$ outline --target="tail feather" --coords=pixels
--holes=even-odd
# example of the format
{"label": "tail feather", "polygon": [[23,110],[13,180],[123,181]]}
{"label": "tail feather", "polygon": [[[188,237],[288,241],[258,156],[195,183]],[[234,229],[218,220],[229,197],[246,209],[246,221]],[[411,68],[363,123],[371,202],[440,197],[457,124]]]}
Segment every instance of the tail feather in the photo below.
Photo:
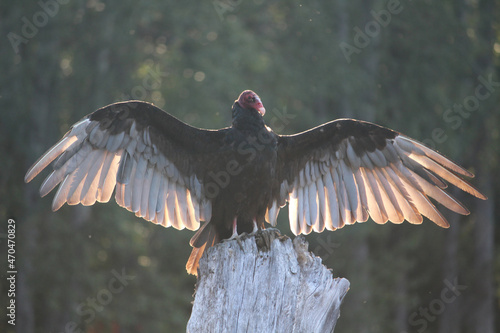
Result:
{"label": "tail feather", "polygon": [[188,273],[197,276],[197,272],[199,264],[199,261],[203,254],[205,249],[214,245],[218,242],[217,235],[215,228],[212,223],[208,223],[210,222],[204,224],[192,238],[190,241],[190,245],[193,246],[193,249],[186,265],[186,269]]}
{"label": "tail feather", "polygon": [[188,273],[189,274],[197,276],[197,272],[199,264],[199,261],[204,251],[207,244],[204,244],[202,247],[198,248],[194,247],[186,265],[186,269]]}
{"label": "tail feather", "polygon": [[203,246],[203,244],[207,243],[208,239],[209,236],[213,228],[213,225],[209,222],[205,222],[200,228],[191,239],[189,243],[192,247],[199,248]]}

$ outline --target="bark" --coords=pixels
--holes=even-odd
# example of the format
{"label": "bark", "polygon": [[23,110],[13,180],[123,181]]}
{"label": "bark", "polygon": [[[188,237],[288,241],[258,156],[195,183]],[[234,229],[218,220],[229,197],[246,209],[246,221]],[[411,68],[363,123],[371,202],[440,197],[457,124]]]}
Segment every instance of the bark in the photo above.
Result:
{"label": "bark", "polygon": [[321,259],[308,252],[308,244],[303,237],[296,237],[294,241],[274,230],[259,231],[255,236],[243,236],[238,240],[226,241],[207,250],[200,262],[197,285],[191,318],[187,326],[187,332],[333,332],[340,313],[340,305],[349,288],[349,281],[343,278],[333,278],[332,272],[321,263]]}

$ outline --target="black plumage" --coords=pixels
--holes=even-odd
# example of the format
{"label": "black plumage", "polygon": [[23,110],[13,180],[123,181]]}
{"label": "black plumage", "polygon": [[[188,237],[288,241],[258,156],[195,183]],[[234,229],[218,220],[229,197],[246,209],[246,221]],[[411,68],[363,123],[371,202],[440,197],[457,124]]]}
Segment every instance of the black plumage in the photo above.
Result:
{"label": "black plumage", "polygon": [[259,97],[253,91],[244,91],[232,106],[232,126],[218,130],[195,129],[149,103],[133,101],[112,104],[96,111],[75,124],[65,136],[39,159],[26,174],[25,181],[29,182],[54,160],[53,171],[42,184],[40,192],[43,197],[60,183],[51,208],[57,211],[64,203],[89,205],[109,201],[114,189],[117,203],[145,219],[164,226],[197,230],[190,243],[194,248],[187,265],[188,272],[196,274],[199,260],[205,248],[244,232],[249,233],[264,227],[264,221],[275,225],[279,209],[289,202],[290,229],[296,234],[334,230],[348,224],[365,221],[370,217],[377,223],[408,221],[417,224],[422,223],[422,214],[443,228],[449,225],[428,197],[460,214],[469,214],[468,210],[445,191],[446,181],[481,199],[487,198],[461,177],[474,177],[471,173],[424,145],[397,132],[371,123],[349,119],[339,119],[295,135],[277,135],[264,123],[265,110]]}

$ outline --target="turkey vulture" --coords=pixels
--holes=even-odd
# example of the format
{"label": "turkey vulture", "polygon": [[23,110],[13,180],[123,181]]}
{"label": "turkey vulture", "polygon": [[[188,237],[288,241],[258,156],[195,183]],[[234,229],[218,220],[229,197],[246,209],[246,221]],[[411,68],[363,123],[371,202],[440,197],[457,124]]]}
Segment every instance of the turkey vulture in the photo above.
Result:
{"label": "turkey vulture", "polygon": [[370,217],[377,223],[401,223],[405,220],[419,225],[425,216],[444,229],[450,225],[432,203],[430,197],[454,212],[465,215],[470,213],[463,205],[445,191],[446,181],[480,199],[487,198],[461,177],[475,176],[437,152],[410,138],[390,129],[372,123],[350,119],[335,120],[301,133],[290,135],[277,135],[264,122],[265,109],[258,95],[246,89],[232,105],[232,126],[218,130],[199,129],[186,124],[151,104],[139,101],[120,102],[98,109],[78,122],[30,168],[25,177],[28,183],[54,160],[53,169],[40,187],[41,197],[46,195],[60,183],[51,208],[56,212],[64,203],[90,205],[97,201],[108,202],[115,188],[116,202],[138,216],[157,224],[178,229],[198,230],[189,242],[194,248],[186,266],[188,272],[196,275],[199,260],[205,248],[244,232],[250,233],[264,227],[265,220],[275,227],[279,210],[288,202],[290,228],[295,235],[339,229],[348,224],[365,221]]}

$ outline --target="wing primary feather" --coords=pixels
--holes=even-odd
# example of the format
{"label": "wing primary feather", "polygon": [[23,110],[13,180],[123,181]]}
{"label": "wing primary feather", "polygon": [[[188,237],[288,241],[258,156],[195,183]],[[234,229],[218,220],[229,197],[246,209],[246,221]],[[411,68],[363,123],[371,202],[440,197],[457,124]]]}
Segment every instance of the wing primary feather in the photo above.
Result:
{"label": "wing primary feather", "polygon": [[52,171],[47,177],[42,184],[39,192],[41,197],[45,196],[53,190],[55,186],[57,186],[65,177],[63,170],[59,170],[55,171]]}
{"label": "wing primary feather", "polygon": [[406,186],[403,182],[403,179],[398,177],[394,170],[395,166],[392,165],[391,168],[387,168],[382,171],[386,174],[388,178],[392,179],[392,182],[398,190],[402,197],[403,202],[399,205],[404,209],[404,215],[406,220],[413,224],[420,224],[422,221],[422,217],[417,208],[414,204],[412,198],[407,190]]}
{"label": "wing primary feather", "polygon": [[166,196],[165,197],[163,177],[160,178],[160,183],[157,200],[155,212],[156,216],[155,219],[156,223],[161,225],[165,227],[165,222],[164,224],[165,218],[165,207],[164,203],[162,206],[162,202],[165,202]]}
{"label": "wing primary feather", "polygon": [[135,161],[135,159],[131,158],[127,163],[128,163],[132,165],[129,177],[129,182],[125,184],[124,185],[124,205],[128,210],[133,211],[132,208],[132,204],[134,188],[135,183],[134,180],[135,175],[137,168],[137,164]]}
{"label": "wing primary feather", "polygon": [[188,220],[190,220],[189,226],[186,227],[190,230],[194,230],[198,229],[200,224],[199,221],[200,221],[199,214],[199,205],[198,201],[196,197],[191,191],[187,191],[187,196],[188,216]]}
{"label": "wing primary feather", "polygon": [[185,225],[188,230],[196,230],[197,228],[196,223],[194,217],[194,207],[192,203],[190,191],[188,189],[184,189],[181,194],[182,195],[183,195],[184,206],[185,206],[184,210],[186,214],[185,221]]}
{"label": "wing primary feather", "polygon": [[165,191],[165,185],[166,185],[168,189],[168,183],[165,182],[166,178],[162,173],[161,171],[157,171],[160,175],[159,182],[158,197],[157,195],[156,210],[155,208],[156,213],[164,212],[164,207],[165,207],[164,203],[166,198]]}
{"label": "wing primary feather", "polygon": [[82,147],[86,146],[91,149],[91,145],[88,144],[88,142],[80,140],[81,141],[76,141],[69,147],[57,158],[53,164],[53,170],[57,170],[63,167],[67,162],[69,160],[82,149]]}
{"label": "wing primary feather", "polygon": [[426,169],[422,170],[427,174],[428,178],[431,179],[434,184],[442,189],[445,189],[449,186],[445,183],[431,172]]}
{"label": "wing primary feather", "polygon": [[290,195],[289,199],[289,203],[288,207],[289,211],[289,219],[291,230],[294,235],[299,235],[301,231],[299,222],[298,213],[298,204],[298,191],[297,187],[294,187]]}
{"label": "wing primary feather", "polygon": [[402,135],[398,135],[395,139],[396,144],[403,149],[409,153],[415,153],[421,155],[425,155],[446,168],[464,176],[471,178],[475,177],[472,173],[466,170],[442,155],[435,151],[427,147],[421,143],[408,137]]}
{"label": "wing primary feather", "polygon": [[176,221],[176,216],[175,212],[176,208],[176,185],[174,181],[169,180],[167,196],[167,210],[168,214],[169,222],[174,228],[179,229],[177,219]]}
{"label": "wing primary feather", "polygon": [[339,174],[338,169],[333,169],[333,176],[334,184],[336,185],[337,197],[339,208],[340,213],[339,218],[339,228],[342,228],[345,224],[349,224],[351,220],[350,211],[349,203],[347,198],[347,194],[341,177]]}
{"label": "wing primary feather", "polygon": [[160,194],[161,176],[161,174],[159,170],[154,167],[151,167],[153,173],[150,188],[148,207],[148,215],[151,220],[155,221],[156,211],[157,206],[158,198]]}
{"label": "wing primary feather", "polygon": [[26,173],[24,181],[28,183],[46,167],[60,155],[78,139],[76,136],[66,136],[48,150],[48,152],[41,156]]}
{"label": "wing primary feather", "polygon": [[334,182],[330,172],[324,175],[324,181],[326,193],[326,197],[328,204],[328,210],[330,219],[326,221],[327,225],[326,226],[328,230],[335,230],[340,228],[339,206],[338,203],[337,194]]}
{"label": "wing primary feather", "polygon": [[459,214],[463,215],[467,215],[471,212],[457,200],[437,186],[430,184],[425,180],[415,173],[414,176],[417,180],[422,188],[424,193],[429,196],[433,198],[438,202],[447,208]]}
{"label": "wing primary feather", "polygon": [[363,169],[363,179],[368,180],[369,186],[369,190],[372,194],[367,196],[369,211],[370,215],[375,222],[379,224],[385,224],[388,220],[388,215],[386,211],[384,203],[379,186],[371,170]]}
{"label": "wing primary feather", "polygon": [[103,202],[101,201],[102,195],[102,190],[104,183],[104,181],[108,171],[109,171],[110,163],[112,159],[112,155],[115,155],[103,150],[103,160],[101,168],[98,176],[97,189],[97,196],[96,198],[98,202]]}
{"label": "wing primary feather", "polygon": [[106,152],[101,150],[95,150],[93,154],[93,160],[90,164],[87,174],[86,180],[82,189],[82,195],[81,199],[83,199],[88,191],[90,190],[92,184],[94,184],[94,190],[96,190],[100,176],[100,173],[106,156]]}
{"label": "wing primary feather", "polygon": [[369,215],[367,210],[368,208],[367,199],[367,195],[365,182],[361,173],[360,169],[359,168],[354,172],[354,176],[358,190],[359,198],[359,207],[357,213],[358,222],[366,222],[368,219]]}
{"label": "wing primary feather", "polygon": [[176,219],[178,222],[178,226],[181,230],[187,226],[187,211],[186,196],[185,189],[177,184],[176,185],[176,209],[175,207],[176,215]]}
{"label": "wing primary feather", "polygon": [[325,229],[326,223],[326,210],[327,210],[325,198],[325,187],[323,183],[323,178],[319,177],[316,182],[317,194],[318,201],[319,207],[319,211],[318,222],[315,226],[314,231],[317,232],[321,232]]}
{"label": "wing primary feather", "polygon": [[68,194],[68,204],[72,205],[80,202],[80,195],[83,187],[83,183],[91,167],[99,154],[99,150],[92,150],[88,155],[88,157],[82,161],[82,162],[72,174],[73,178],[70,190]]}
{"label": "wing primary feather", "polygon": [[389,220],[394,223],[401,223],[404,221],[404,217],[398,204],[398,202],[387,179],[381,174],[380,169],[374,169],[373,172],[376,180],[380,186],[382,198],[384,203],[384,206],[388,215]]}
{"label": "wing primary feather", "polygon": [[124,184],[128,184],[130,180],[131,172],[134,163],[130,155],[127,151],[123,151],[125,152],[122,154],[117,174],[117,181],[120,183]]}
{"label": "wing primary feather", "polygon": [[311,208],[309,202],[310,202],[309,193],[309,187],[307,184],[303,189],[303,210],[304,208],[303,216],[304,216],[302,228],[304,234],[308,234],[307,230],[312,226],[311,221],[312,216],[311,215]]}
{"label": "wing primary feather", "polygon": [[319,213],[318,198],[316,184],[315,182],[311,182],[308,187],[308,197],[306,198],[309,202],[310,217],[308,223],[308,225],[313,226],[317,226],[319,222]]}
{"label": "wing primary feather", "polygon": [[80,150],[74,152],[70,159],[66,160],[64,164],[55,169],[45,180],[42,185],[40,189],[40,194],[42,197],[49,193],[56,185],[60,183],[65,176],[72,173],[83,163],[84,163],[88,156],[92,151],[92,147],[88,144],[80,146]]}
{"label": "wing primary feather", "polygon": [[302,230],[302,233],[306,235],[310,234],[312,232],[312,228],[314,227],[311,226],[306,224],[304,228],[306,228]]}
{"label": "wing primary feather", "polygon": [[146,159],[141,156],[138,161],[137,169],[135,174],[132,199],[132,211],[136,213],[139,212],[141,205],[141,200],[143,184],[146,173],[147,165],[148,163]]}
{"label": "wing primary feather", "polygon": [[54,197],[52,205],[52,211],[56,211],[61,208],[64,203],[66,202],[70,187],[71,183],[71,179],[72,177],[71,175],[67,175],[60,185],[56,194]]}
{"label": "wing primary feather", "polygon": [[90,168],[86,177],[85,182],[83,186],[80,198],[81,203],[85,206],[93,205],[97,199],[98,193],[97,188],[104,160],[106,156],[106,151],[98,151],[97,156],[93,164]]}
{"label": "wing primary feather", "polygon": [[125,185],[123,184],[117,183],[116,186],[116,190],[115,199],[118,205],[122,207],[125,207],[124,199],[125,189]]}
{"label": "wing primary feather", "polygon": [[66,201],[68,205],[75,205],[79,203],[80,203],[80,197],[84,182],[86,178],[86,174],[84,174],[83,178],[79,183],[75,183],[74,179],[70,189],[70,195],[69,193]]}
{"label": "wing primary feather", "polygon": [[[152,166],[148,163],[148,166],[146,170],[146,174],[142,186],[141,202],[139,214],[138,216],[143,218],[149,221],[151,218],[149,214],[149,198],[151,190],[152,184],[152,179],[155,172],[154,171],[154,167]],[[156,204],[154,208],[156,209]]]}
{"label": "wing primary feather", "polygon": [[299,187],[298,190],[298,208],[299,224],[301,233],[305,233],[305,226],[308,224],[305,220],[305,201],[306,203],[304,192],[304,187]]}
{"label": "wing primary feather", "polygon": [[346,191],[349,202],[350,211],[353,216],[353,218],[357,221],[362,219],[361,205],[360,204],[358,189],[354,177],[354,170],[348,167],[345,162],[341,160],[339,165],[341,169],[341,174]]}
{"label": "wing primary feather", "polygon": [[414,154],[411,154],[409,157],[413,159],[428,169],[435,173],[439,176],[453,184],[464,191],[478,198],[482,199],[486,199],[486,197],[470,184],[466,181],[455,175],[453,172],[449,171],[440,165],[430,158]]}
{"label": "wing primary feather", "polygon": [[379,177],[384,177],[387,181],[395,198],[397,202],[397,206],[395,205],[402,214],[402,221],[406,220],[410,221],[415,221],[419,219],[416,214],[414,210],[414,206],[411,205],[408,200],[412,201],[404,187],[404,186],[398,178],[391,175],[393,169],[389,168],[384,168],[380,170]]}
{"label": "wing primary feather", "polygon": [[425,171],[425,168],[420,164],[413,159],[409,157],[410,154],[401,148],[397,145],[395,145],[395,147],[399,154],[401,160],[404,167],[404,168],[401,169],[407,168],[405,169],[411,170],[419,175],[423,178],[430,182],[433,182],[431,178],[429,178],[429,173]]}
{"label": "wing primary feather", "polygon": [[168,215],[168,209],[167,200],[169,185],[168,178],[163,173],[162,178],[162,182],[163,192],[162,197],[159,197],[159,201],[157,204],[157,212],[158,210],[158,205],[160,205],[160,212],[163,212],[164,217],[163,218],[162,225],[165,227],[170,227],[171,225]]}
{"label": "wing primary feather", "polygon": [[404,179],[410,184],[415,187],[418,191],[422,192],[423,190],[420,186],[420,185],[417,181],[413,176],[412,172],[410,172],[410,169],[406,167],[404,163],[401,161],[394,164],[389,165],[400,179]]}
{"label": "wing primary feather", "polygon": [[101,178],[104,174],[105,177],[103,183],[101,190],[100,202],[108,202],[112,195],[116,182],[116,175],[120,158],[121,158],[121,151],[118,151],[116,154],[110,153],[107,153],[111,155],[111,161],[108,169],[105,175],[105,168],[103,165],[103,169],[101,172]]}
{"label": "wing primary feather", "polygon": [[[330,211],[329,202],[329,195],[328,191],[329,191],[328,187],[329,185],[327,179],[327,175],[331,174],[330,173],[328,169],[328,173],[323,174],[322,179],[323,186],[324,206],[323,216],[325,227],[326,229],[331,231],[335,230],[335,229],[332,224],[332,219]],[[333,182],[330,184],[333,185]]]}
{"label": "wing primary feather", "polygon": [[420,214],[424,215],[439,226],[445,228],[449,227],[449,223],[429,200],[424,194],[417,190],[412,186],[408,183],[406,179],[403,179],[403,182],[408,184],[406,188]]}

